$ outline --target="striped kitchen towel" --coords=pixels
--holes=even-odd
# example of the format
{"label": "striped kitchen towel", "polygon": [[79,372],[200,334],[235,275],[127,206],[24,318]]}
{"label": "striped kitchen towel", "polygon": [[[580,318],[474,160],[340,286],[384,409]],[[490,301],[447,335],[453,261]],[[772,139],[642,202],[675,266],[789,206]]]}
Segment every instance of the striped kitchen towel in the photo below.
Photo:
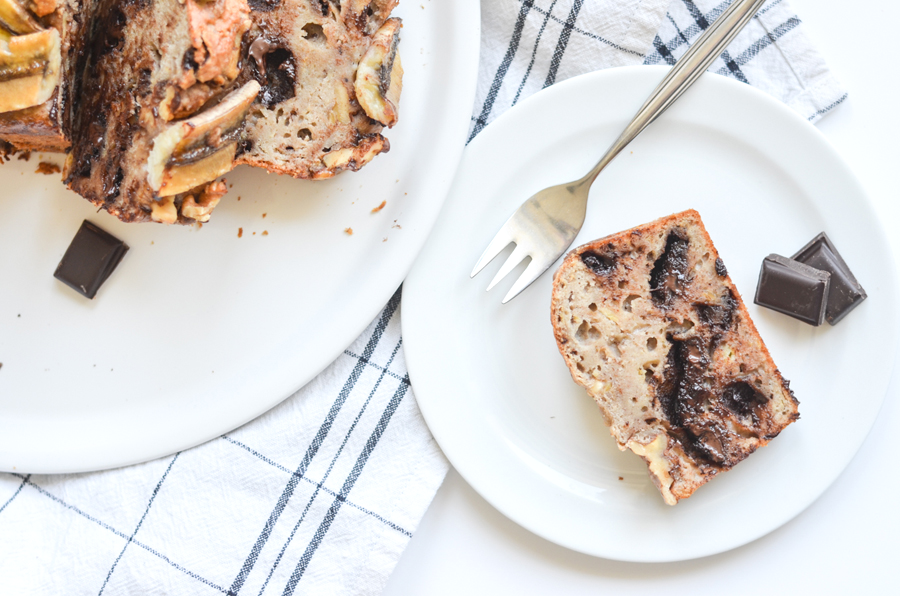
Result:
{"label": "striped kitchen towel", "polygon": [[[520,101],[543,88],[570,77],[605,68],[645,64],[673,64],[716,18],[732,3],[728,0],[482,0],[482,51],[476,103],[470,130],[470,140],[495,118]],[[770,0],[709,70],[752,85],[774,96],[814,122],[845,100],[848,94],[831,72],[809,39],[800,19],[785,0]]]}
{"label": "striped kitchen towel", "polygon": [[260,418],[201,446],[151,462],[105,472],[65,475],[0,474],[0,595],[220,595],[295,594],[378,595],[447,472],[447,463],[425,427],[411,393],[402,350],[398,291],[376,321],[328,368],[302,390]]}
{"label": "striped kitchen towel", "polygon": [[[299,392],[259,419],[196,448],[144,464],[99,473],[47,476],[0,473],[0,594],[215,595],[325,594],[371,596],[379,594],[444,477],[448,466],[419,414],[405,368],[399,322],[399,291],[374,323],[332,365]],[[471,126],[472,137],[506,109],[547,85],[595,69],[638,64],[672,64],[730,1],[702,0],[482,0],[482,54],[476,104]],[[786,0],[771,0],[711,70],[764,89],[814,122],[847,96],[828,70]]]}

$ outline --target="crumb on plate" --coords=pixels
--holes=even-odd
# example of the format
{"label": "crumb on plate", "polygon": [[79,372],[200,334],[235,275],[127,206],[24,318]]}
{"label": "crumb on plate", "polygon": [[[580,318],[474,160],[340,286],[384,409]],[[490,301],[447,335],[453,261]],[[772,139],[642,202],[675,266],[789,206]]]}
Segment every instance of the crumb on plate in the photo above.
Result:
{"label": "crumb on plate", "polygon": [[61,168],[57,165],[52,163],[41,161],[34,173],[38,173],[48,175],[59,173],[61,172]]}

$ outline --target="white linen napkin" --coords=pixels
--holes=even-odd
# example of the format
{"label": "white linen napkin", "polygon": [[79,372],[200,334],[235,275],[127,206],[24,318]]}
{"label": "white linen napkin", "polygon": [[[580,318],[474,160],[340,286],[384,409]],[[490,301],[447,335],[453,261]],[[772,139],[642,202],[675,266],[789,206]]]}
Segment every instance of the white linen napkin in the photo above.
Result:
{"label": "white linen napkin", "polygon": [[[448,466],[421,419],[408,381],[400,336],[398,291],[376,321],[331,366],[299,392],[262,417],[219,438],[179,454],[140,465],[100,473],[46,476],[0,473],[0,594],[79,594],[378,595],[444,477]],[[588,71],[622,65],[672,63],[730,2],[707,0],[482,0],[482,51],[477,98],[471,129],[473,137],[502,112],[545,86]],[[772,0],[711,69],[766,90],[814,122],[847,97],[807,38],[802,25],[785,0]]]}

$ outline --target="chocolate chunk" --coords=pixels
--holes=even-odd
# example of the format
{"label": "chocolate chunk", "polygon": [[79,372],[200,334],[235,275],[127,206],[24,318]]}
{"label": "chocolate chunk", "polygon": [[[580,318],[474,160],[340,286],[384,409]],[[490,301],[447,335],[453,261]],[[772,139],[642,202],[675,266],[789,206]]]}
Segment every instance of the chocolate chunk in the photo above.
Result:
{"label": "chocolate chunk", "polygon": [[128,249],[127,245],[92,223],[85,220],[72,241],[54,273],[54,277],[88,298],[93,299],[99,288],[114,270]]}
{"label": "chocolate chunk", "polygon": [[263,37],[258,37],[250,46],[248,52],[249,56],[253,58],[257,66],[257,68],[261,76],[266,76],[265,63],[265,55],[278,47],[271,42]]}
{"label": "chocolate chunk", "polygon": [[831,279],[825,318],[832,325],[836,324],[867,297],[866,292],[856,279],[828,236],[823,231],[791,258],[794,260],[831,274]]}
{"label": "chocolate chunk", "polygon": [[718,333],[723,333],[731,327],[734,313],[737,303],[730,289],[727,294],[722,297],[721,303],[717,304],[695,304],[699,318],[702,323],[711,327]]}
{"label": "chocolate chunk", "polygon": [[761,268],[757,290],[754,303],[778,311],[814,326],[821,325],[824,320],[831,277],[830,273],[775,254],[766,257]]}
{"label": "chocolate chunk", "polygon": [[727,408],[736,414],[746,417],[751,415],[756,407],[767,403],[768,398],[746,382],[741,381],[733,383],[725,388],[722,394],[722,401]]}
{"label": "chocolate chunk", "polygon": [[585,252],[580,255],[582,261],[595,275],[602,276],[606,276],[616,269],[616,262],[614,257],[593,252]]}
{"label": "chocolate chunk", "polygon": [[255,70],[255,77],[262,87],[258,97],[259,101],[267,108],[271,109],[275,105],[295,96],[296,66],[294,55],[290,50],[278,47],[271,41],[272,45],[269,52],[263,55],[262,68],[257,67],[255,60],[252,64]]}
{"label": "chocolate chunk", "polygon": [[687,282],[686,275],[688,268],[687,258],[689,245],[689,240],[676,230],[672,230],[667,238],[666,246],[663,254],[657,259],[651,272],[650,279],[651,298],[659,305],[667,306],[681,290]]}
{"label": "chocolate chunk", "polygon": [[721,258],[717,258],[715,262],[715,269],[717,274],[721,277],[726,277],[728,274],[727,268]]}

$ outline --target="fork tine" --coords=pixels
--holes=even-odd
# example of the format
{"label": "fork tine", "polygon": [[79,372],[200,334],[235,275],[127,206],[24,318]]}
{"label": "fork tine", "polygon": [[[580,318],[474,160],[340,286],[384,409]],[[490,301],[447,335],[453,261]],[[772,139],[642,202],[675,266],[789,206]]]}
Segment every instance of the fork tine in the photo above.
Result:
{"label": "fork tine", "polygon": [[488,264],[504,249],[513,241],[512,234],[509,229],[508,225],[504,224],[491,241],[477,262],[469,278],[473,278]]}
{"label": "fork tine", "polygon": [[514,298],[545,272],[552,263],[544,264],[539,263],[536,259],[532,258],[532,261],[511,288],[501,303],[505,304]]}
{"label": "fork tine", "polygon": [[526,249],[521,245],[516,245],[516,247],[497,273],[485,291],[489,291],[516,267],[527,255]]}

